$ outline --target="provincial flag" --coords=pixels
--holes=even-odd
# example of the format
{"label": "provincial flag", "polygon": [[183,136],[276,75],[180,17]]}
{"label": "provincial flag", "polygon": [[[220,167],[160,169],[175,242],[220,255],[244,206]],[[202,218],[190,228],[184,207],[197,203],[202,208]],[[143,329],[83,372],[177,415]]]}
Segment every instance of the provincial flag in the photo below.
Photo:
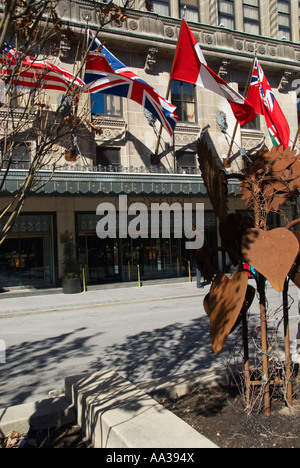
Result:
{"label": "provincial flag", "polygon": [[94,37],[93,33],[89,30],[87,35],[89,52],[86,63],[85,81],[86,85],[84,91],[90,93],[102,93],[127,98],[136,102],[153,114],[157,118],[168,133],[172,136],[178,118],[175,113],[176,107],[156,92],[154,88],[149,85],[129,69],[110,52],[107,48],[103,46],[99,40]]}
{"label": "provincial flag", "polygon": [[199,44],[183,18],[181,30],[176,53],[173,68],[171,74],[171,78],[177,80],[191,83],[203,87],[212,91],[225,98],[229,103],[236,118],[241,125],[245,125],[255,119],[256,115],[252,105],[236,91],[228,85],[225,81],[209,68],[203,54]]}
{"label": "provincial flag", "polygon": [[78,77],[75,78],[74,75],[62,68],[43,60],[37,60],[29,56],[22,57],[19,51],[5,41],[4,43],[0,57],[0,76],[4,81],[12,75],[12,79],[15,85],[18,86],[28,88],[37,88],[55,90],[65,92],[69,89],[76,92],[86,84]]}
{"label": "provincial flag", "polygon": [[289,145],[290,135],[290,127],[276,99],[268,81],[256,57],[255,61],[252,78],[247,99],[253,106],[257,114],[264,115],[269,132],[274,145],[277,147],[283,145],[286,149]]}

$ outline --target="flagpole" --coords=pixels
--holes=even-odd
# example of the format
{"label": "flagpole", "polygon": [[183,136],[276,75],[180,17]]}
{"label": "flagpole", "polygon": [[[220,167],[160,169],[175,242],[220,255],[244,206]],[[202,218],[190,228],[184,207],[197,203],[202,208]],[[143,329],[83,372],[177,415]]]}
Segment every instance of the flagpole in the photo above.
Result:
{"label": "flagpole", "polygon": [[[155,152],[155,156],[157,156],[158,155],[159,147],[161,139],[162,134],[163,126],[164,125],[160,124],[160,128],[159,130],[157,143]],[[170,77],[167,89],[166,97],[166,101],[167,99],[168,101],[171,88],[172,79]]]}
{"label": "flagpole", "polygon": [[[84,35],[83,44],[81,54],[81,63],[82,63],[84,56],[84,51],[86,47],[87,41],[87,32],[89,24],[89,17],[88,14],[85,18],[86,21]],[[82,68],[80,72],[80,78],[83,79],[85,67],[86,65],[86,61],[85,64]]]}
{"label": "flagpole", "polygon": [[[178,47],[179,40],[181,33],[183,22],[183,21],[181,21],[181,25],[177,41],[177,44],[173,60],[172,68],[171,71],[165,99],[168,100],[170,95],[172,80],[171,76],[173,71],[176,56],[176,52]],[[158,135],[157,143],[155,153],[155,157],[157,157],[159,150],[160,143],[163,129],[163,125],[161,123]],[[184,11],[183,15],[182,20],[185,18],[185,15],[187,8],[186,4],[184,7]]]}
{"label": "flagpole", "polygon": [[297,143],[298,136],[299,138],[300,130],[300,125],[299,125],[295,138],[292,148],[292,152],[295,148]]}
{"label": "flagpole", "polygon": [[[224,167],[228,168],[231,167],[230,158],[231,153],[236,135],[239,123],[240,122],[236,121],[232,138],[227,157],[226,159],[223,159],[223,163]],[[249,73],[248,78],[244,92],[244,97],[245,99],[248,94],[249,88],[250,87],[250,83],[253,73],[254,66],[256,57],[256,52],[255,54],[252,63],[252,65]]]}

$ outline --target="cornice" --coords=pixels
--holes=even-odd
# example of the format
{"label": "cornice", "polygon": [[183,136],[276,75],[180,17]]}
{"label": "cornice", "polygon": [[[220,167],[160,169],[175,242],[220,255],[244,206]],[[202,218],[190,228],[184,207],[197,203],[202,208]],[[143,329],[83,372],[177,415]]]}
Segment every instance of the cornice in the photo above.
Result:
{"label": "cornice", "polygon": [[[300,44],[269,37],[258,36],[238,31],[201,23],[195,23],[189,22],[190,26],[205,53],[207,60],[213,62],[220,62],[223,58],[230,59],[232,67],[249,64],[255,52],[262,63],[269,64],[272,69],[288,69],[299,74],[300,68]],[[158,53],[173,58],[181,23],[181,19],[166,17],[143,11],[129,10],[127,14],[128,20],[120,25],[112,24],[105,26],[101,32],[101,37],[105,40],[119,48],[128,50],[145,51],[149,46],[154,45],[159,49]],[[91,19],[88,26],[93,30],[98,29],[96,16],[93,12],[93,3],[82,0],[74,0],[72,4],[71,18],[66,15],[62,19],[79,32],[83,32],[85,23],[84,18],[87,11],[91,11]]]}

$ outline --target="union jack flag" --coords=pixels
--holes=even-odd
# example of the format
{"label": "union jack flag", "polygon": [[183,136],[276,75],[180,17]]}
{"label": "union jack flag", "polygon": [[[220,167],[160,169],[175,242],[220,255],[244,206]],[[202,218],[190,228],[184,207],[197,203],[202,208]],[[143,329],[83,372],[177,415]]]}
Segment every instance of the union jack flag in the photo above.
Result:
{"label": "union jack flag", "polygon": [[44,89],[57,90],[62,92],[66,92],[72,83],[71,90],[77,91],[84,86],[85,83],[78,77],[74,78],[72,74],[62,68],[43,60],[36,60],[35,58],[28,56],[22,57],[21,53],[8,43],[4,42],[1,55],[0,56],[0,77],[4,80],[11,75],[15,85],[27,88],[34,88],[36,87]]}
{"label": "union jack flag", "polygon": [[256,57],[255,61],[251,83],[247,99],[253,106],[257,114],[264,115],[268,130],[274,145],[277,147],[282,145],[286,148],[289,146],[290,128],[288,123],[276,99],[268,81]]}
{"label": "union jack flag", "polygon": [[99,40],[94,37],[93,33],[89,30],[87,35],[88,41],[87,45],[90,49],[88,55],[86,65],[85,84],[84,91],[90,93],[101,93],[128,98],[136,102],[145,108],[157,118],[168,133],[172,136],[178,118],[175,113],[176,107],[170,103],[160,95],[147,83],[129,69],[110,52],[107,48],[103,46]]}

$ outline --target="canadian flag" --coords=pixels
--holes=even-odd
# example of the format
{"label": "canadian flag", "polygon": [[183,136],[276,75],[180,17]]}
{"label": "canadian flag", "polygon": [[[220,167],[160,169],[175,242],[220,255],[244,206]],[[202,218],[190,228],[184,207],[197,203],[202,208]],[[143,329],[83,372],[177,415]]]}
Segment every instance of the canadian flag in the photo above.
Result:
{"label": "canadian flag", "polygon": [[184,19],[183,20],[173,67],[171,74],[171,78],[177,80],[191,83],[203,87],[212,91],[225,98],[229,103],[236,118],[240,124],[242,126],[252,121],[257,117],[254,109],[248,101],[236,91],[228,85],[225,81],[209,68],[203,54],[199,44]]}

